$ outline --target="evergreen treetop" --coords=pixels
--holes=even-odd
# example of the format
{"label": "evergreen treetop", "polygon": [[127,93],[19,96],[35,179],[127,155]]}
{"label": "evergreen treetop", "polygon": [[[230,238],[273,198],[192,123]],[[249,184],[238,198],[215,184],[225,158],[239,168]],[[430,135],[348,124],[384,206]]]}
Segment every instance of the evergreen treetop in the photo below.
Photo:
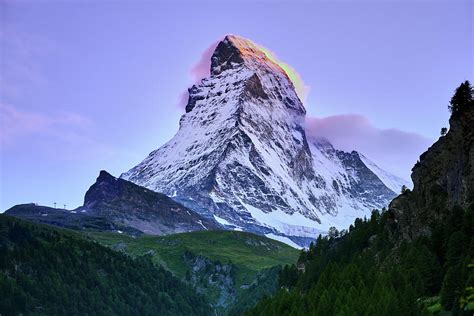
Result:
{"label": "evergreen treetop", "polygon": [[469,106],[473,103],[473,92],[474,94],[473,88],[468,80],[464,81],[455,91],[455,93],[451,99],[448,107],[450,111],[453,115],[460,113]]}

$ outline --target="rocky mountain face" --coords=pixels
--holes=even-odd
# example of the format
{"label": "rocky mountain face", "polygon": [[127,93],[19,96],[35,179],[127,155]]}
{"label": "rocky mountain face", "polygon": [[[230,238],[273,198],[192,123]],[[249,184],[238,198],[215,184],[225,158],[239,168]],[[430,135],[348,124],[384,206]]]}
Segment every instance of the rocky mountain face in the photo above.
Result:
{"label": "rocky mountain face", "polygon": [[208,229],[216,229],[220,226],[214,221],[206,219],[163,194],[158,193],[139,186],[125,180],[116,178],[104,171],[101,171],[96,183],[92,185],[85,195],[84,205],[79,211],[86,212],[92,215],[103,216],[125,225],[139,230],[147,234],[160,235]]}
{"label": "rocky mountain face", "polygon": [[211,306],[216,309],[224,309],[234,304],[236,300],[236,292],[234,278],[235,272],[231,271],[236,267],[230,263],[224,264],[218,261],[213,261],[201,255],[196,255],[186,251],[183,257],[186,263],[190,268],[185,280],[189,282],[196,290],[197,293],[205,295],[209,291],[210,287],[216,293],[213,300],[211,300]]}
{"label": "rocky mountain face", "polygon": [[430,234],[430,226],[446,217],[449,211],[455,206],[459,206],[465,209],[474,202],[474,105],[472,101],[461,113],[454,113],[451,117],[449,122],[450,126],[449,130],[445,136],[441,136],[426,152],[421,155],[419,160],[412,170],[412,178],[414,186],[412,191],[408,191],[391,201],[389,209],[393,214],[396,225],[404,238],[413,239],[420,235]]}
{"label": "rocky mountain face", "polygon": [[125,180],[116,178],[105,171],[101,171],[96,181],[85,194],[84,205],[74,210],[59,209],[30,204],[18,205],[4,212],[9,215],[29,220],[72,229],[90,229],[104,231],[117,231],[133,235],[147,234],[160,235],[209,229],[217,229],[221,226],[214,221],[207,219],[178,203],[165,195],[152,191]]}
{"label": "rocky mountain face", "polygon": [[211,75],[189,89],[189,98],[185,114],[181,117],[179,130],[173,138],[159,149],[154,151],[141,163],[120,177],[152,190],[167,194],[204,216],[216,220],[227,228],[255,232],[290,243],[304,244],[331,226],[346,227],[357,217],[365,216],[374,208],[383,208],[399,191],[404,181],[386,173],[358,152],[346,153],[335,149],[326,141],[318,139],[307,139],[304,126],[306,111],[296,92],[293,84],[285,70],[262,49],[247,39],[229,35],[217,45],[211,59]]}

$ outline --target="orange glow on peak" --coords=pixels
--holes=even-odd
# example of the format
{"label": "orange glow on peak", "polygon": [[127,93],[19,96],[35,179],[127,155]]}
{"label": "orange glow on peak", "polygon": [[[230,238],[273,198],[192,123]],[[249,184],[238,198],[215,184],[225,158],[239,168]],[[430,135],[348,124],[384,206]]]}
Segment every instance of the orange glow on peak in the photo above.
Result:
{"label": "orange glow on peak", "polygon": [[238,36],[232,35],[228,35],[227,38],[237,47],[244,58],[247,56],[257,60],[262,59],[262,61],[269,61],[283,71],[294,85],[296,93],[302,102],[305,103],[309,92],[309,86],[306,85],[299,74],[294,68],[278,59],[275,53],[268,49],[247,39]]}

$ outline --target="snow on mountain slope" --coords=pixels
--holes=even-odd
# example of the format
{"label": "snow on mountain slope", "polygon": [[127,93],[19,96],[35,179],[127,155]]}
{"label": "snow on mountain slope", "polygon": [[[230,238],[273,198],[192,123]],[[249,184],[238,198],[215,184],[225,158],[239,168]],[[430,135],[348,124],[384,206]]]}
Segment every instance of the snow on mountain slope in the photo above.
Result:
{"label": "snow on mountain slope", "polygon": [[[354,150],[350,153],[335,149],[326,139],[308,139],[313,159],[313,165],[315,170],[324,180],[326,193],[334,199],[335,207],[338,211],[336,217],[331,214],[323,214],[322,218],[322,226],[326,231],[330,226],[341,227],[347,227],[353,222],[355,218],[364,216],[373,209],[380,209],[387,205],[387,202],[396,195],[394,191],[387,187],[384,183],[366,164],[362,158],[363,156]],[[373,167],[378,167],[373,163]]]}
{"label": "snow on mountain slope", "polygon": [[216,219],[230,227],[273,236],[287,237],[300,245],[304,245],[331,226],[346,227],[357,217],[367,215],[374,208],[384,207],[396,194],[361,160],[362,156],[355,152],[349,153],[336,150],[325,140],[307,140],[304,128],[305,110],[286,71],[263,50],[249,40],[230,35],[217,45],[211,61],[211,75],[189,89],[189,96],[186,112],[181,118],[179,131],[169,142],[153,152],[141,163],[126,173],[122,177],[152,190],[171,195],[177,200],[205,216]]}
{"label": "snow on mountain slope", "polygon": [[383,170],[379,167],[373,162],[363,155],[359,155],[364,163],[370,170],[376,174],[379,178],[388,188],[397,193],[401,192],[402,185],[404,185],[408,188],[412,188],[412,183],[396,176],[389,173]]}

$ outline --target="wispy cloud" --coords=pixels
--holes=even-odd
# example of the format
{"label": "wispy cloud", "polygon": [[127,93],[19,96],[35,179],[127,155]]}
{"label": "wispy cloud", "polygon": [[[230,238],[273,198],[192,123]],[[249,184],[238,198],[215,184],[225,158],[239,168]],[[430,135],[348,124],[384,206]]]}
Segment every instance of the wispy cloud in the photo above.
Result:
{"label": "wispy cloud", "polygon": [[23,137],[33,136],[42,134],[55,135],[61,138],[64,134],[64,129],[86,129],[91,123],[88,119],[76,113],[64,112],[51,116],[47,116],[43,114],[18,109],[10,105],[0,103],[0,143],[3,148],[10,146]]}
{"label": "wispy cloud", "polygon": [[210,75],[211,59],[213,53],[219,42],[220,41],[215,41],[206,48],[202,53],[200,59],[190,70],[190,74],[192,78],[194,83],[198,83],[202,79]]}
{"label": "wispy cloud", "polygon": [[88,159],[95,156],[112,156],[117,153],[112,147],[97,140],[93,136],[93,122],[89,119],[77,113],[65,112],[59,112],[49,115],[32,111],[23,110],[4,103],[0,103],[0,152],[5,152],[20,147],[37,145],[41,150],[41,154],[54,155],[54,159],[72,159],[77,160]]}
{"label": "wispy cloud", "polygon": [[338,115],[321,118],[309,117],[306,120],[306,132],[308,137],[321,138],[327,138],[336,148],[347,151],[357,150],[377,162],[382,167],[389,171],[406,179],[409,179],[411,169],[421,154],[429,147],[433,140],[427,138],[415,133],[407,132],[395,128],[385,129],[377,128],[364,116],[354,114]]}
{"label": "wispy cloud", "polygon": [[[214,51],[219,41],[215,41],[205,49],[202,53],[200,58],[198,62],[197,62],[191,67],[189,71],[189,75],[192,81],[192,84],[197,84],[204,78],[208,77],[210,74],[211,58]],[[186,88],[179,96],[178,99],[178,107],[183,108],[183,110],[186,105],[188,100],[188,92]]]}

